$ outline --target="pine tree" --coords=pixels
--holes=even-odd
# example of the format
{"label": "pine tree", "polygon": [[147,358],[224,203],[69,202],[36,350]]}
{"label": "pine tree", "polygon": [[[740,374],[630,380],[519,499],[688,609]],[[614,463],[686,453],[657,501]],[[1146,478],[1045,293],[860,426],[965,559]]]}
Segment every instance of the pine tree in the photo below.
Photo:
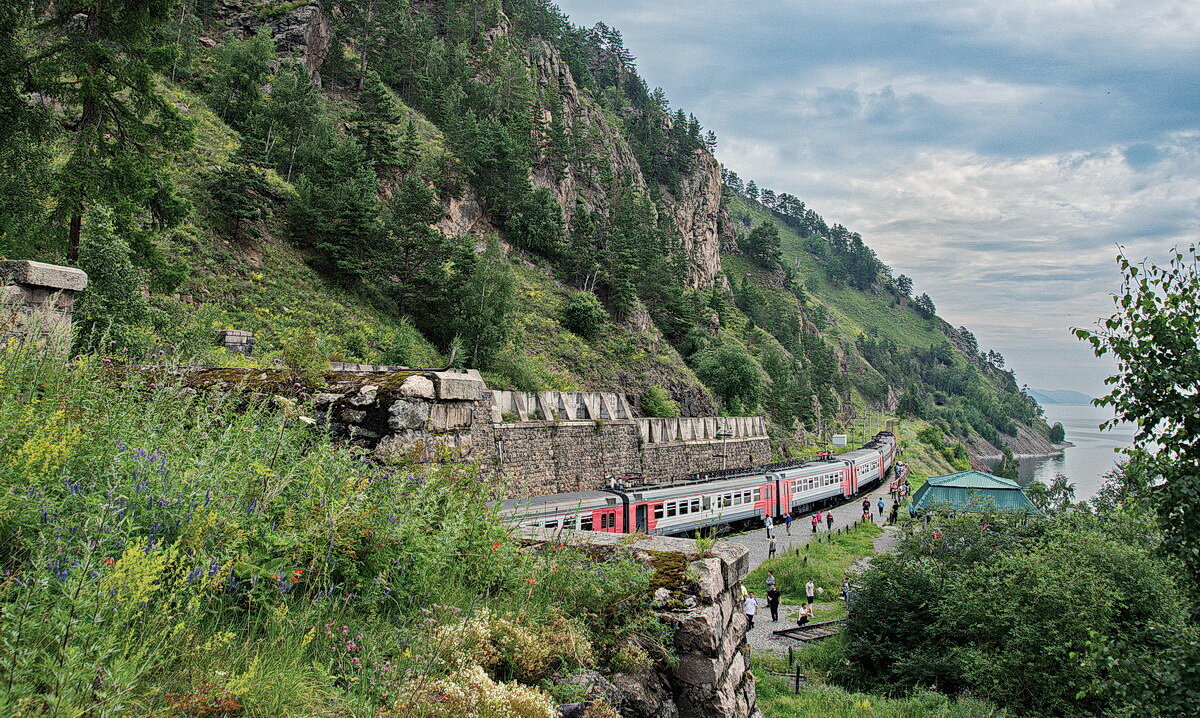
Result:
{"label": "pine tree", "polygon": [[292,234],[299,242],[316,250],[321,268],[342,282],[353,283],[365,278],[380,230],[379,208],[377,198],[378,186],[373,170],[363,157],[358,145],[348,138],[338,137],[319,158],[305,167],[297,182],[297,196],[292,205]]}
{"label": "pine tree", "polygon": [[445,322],[442,315],[444,308],[457,303],[462,288],[455,284],[471,265],[471,249],[462,239],[446,236],[432,226],[442,217],[442,211],[432,191],[423,179],[414,173],[407,176],[399,183],[394,200],[384,210],[382,235],[371,261],[371,269],[383,291],[395,301],[400,311],[413,316],[430,337],[447,341]]}
{"label": "pine tree", "polygon": [[270,72],[270,63],[275,59],[275,48],[268,26],[262,26],[253,38],[242,40],[232,38],[215,52],[216,66],[206,94],[209,104],[228,124],[242,130],[263,99],[262,87]]}
{"label": "pine tree", "polygon": [[403,118],[399,107],[376,72],[370,71],[366,76],[363,89],[359,94],[356,107],[350,118],[353,134],[363,151],[366,158],[379,173],[402,166],[404,162],[394,135],[394,128]]}
{"label": "pine tree", "polygon": [[94,201],[111,207],[115,222],[129,225],[145,214],[162,225],[180,221],[183,209],[173,194],[163,166],[170,152],[186,148],[191,140],[190,129],[173,105],[160,94],[154,73],[169,71],[173,54],[157,30],[173,8],[172,0],[66,0],[54,3],[30,30],[32,44],[42,49],[23,65],[27,91],[62,107],[67,116],[60,124],[69,134],[68,153],[58,173],[56,215],[68,221],[68,251],[71,261],[76,261],[86,208]]}

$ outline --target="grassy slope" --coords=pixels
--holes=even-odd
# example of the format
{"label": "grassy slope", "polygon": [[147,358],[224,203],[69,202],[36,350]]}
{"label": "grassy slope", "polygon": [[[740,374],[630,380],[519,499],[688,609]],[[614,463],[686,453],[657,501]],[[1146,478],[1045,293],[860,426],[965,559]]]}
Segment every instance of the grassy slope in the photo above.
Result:
{"label": "grassy slope", "polygon": [[[211,112],[201,99],[175,86],[167,89],[172,101],[184,105],[195,124],[196,145],[178,154],[172,167],[180,191],[194,206],[187,222],[167,233],[159,247],[171,260],[185,264],[189,276],[169,294],[154,294],[156,331],[164,342],[199,350],[208,346],[214,331],[231,327],[255,332],[260,354],[268,354],[293,341],[300,334],[310,329],[323,339],[323,349],[339,358],[374,362],[386,359],[402,359],[422,366],[438,362],[438,352],[404,321],[331,284],[305,263],[305,253],[283,239],[286,222],[284,205],[295,189],[272,171],[267,173],[272,192],[271,212],[258,239],[243,243],[232,242],[215,231],[205,182],[212,169],[229,164],[240,143],[238,135]],[[235,358],[221,352],[209,352],[207,359],[232,364]]]}

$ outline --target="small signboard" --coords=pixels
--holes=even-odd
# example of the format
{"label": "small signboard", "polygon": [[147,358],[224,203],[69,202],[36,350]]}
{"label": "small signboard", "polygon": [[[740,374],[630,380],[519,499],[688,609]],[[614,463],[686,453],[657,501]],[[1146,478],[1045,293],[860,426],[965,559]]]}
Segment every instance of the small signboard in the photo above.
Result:
{"label": "small signboard", "polygon": [[847,435],[842,434],[832,435],[832,445],[839,447],[845,447],[848,443],[847,439]]}

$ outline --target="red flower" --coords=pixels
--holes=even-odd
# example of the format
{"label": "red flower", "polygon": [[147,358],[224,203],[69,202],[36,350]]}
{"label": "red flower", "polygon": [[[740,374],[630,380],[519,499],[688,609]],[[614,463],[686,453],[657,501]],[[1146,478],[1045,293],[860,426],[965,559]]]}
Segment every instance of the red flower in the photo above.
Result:
{"label": "red flower", "polygon": [[112,565],[115,564],[115,560],[111,557],[108,557],[104,559],[104,563],[108,565]]}
{"label": "red flower", "polygon": [[565,544],[563,543],[559,543],[556,547],[556,549],[561,549],[565,548]]}
{"label": "red flower", "polygon": [[302,575],[303,571],[302,569],[295,569],[293,572],[294,576],[298,576],[297,577]]}
{"label": "red flower", "polygon": [[532,585],[537,583],[536,580],[529,578],[523,580],[525,581],[525,582]]}
{"label": "red flower", "polygon": [[494,551],[498,549],[502,546],[502,542],[498,541],[494,541],[492,545],[492,550]]}
{"label": "red flower", "polygon": [[296,582],[299,580],[298,576],[292,576],[289,580],[292,582]]}

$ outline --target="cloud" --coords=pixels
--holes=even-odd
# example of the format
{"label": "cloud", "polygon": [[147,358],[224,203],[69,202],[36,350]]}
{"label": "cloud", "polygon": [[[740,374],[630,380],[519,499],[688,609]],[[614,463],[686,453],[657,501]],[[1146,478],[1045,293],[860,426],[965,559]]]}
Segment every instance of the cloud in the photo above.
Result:
{"label": "cloud", "polygon": [[1024,381],[1096,393],[1109,366],[1094,361],[1067,331],[1111,312],[1108,293],[1118,288],[1114,256],[1121,245],[1131,256],[1162,256],[1170,246],[1193,236],[1200,208],[1200,97],[1194,70],[1200,63],[1200,3],[1178,0],[852,0],[838,3],[748,3],[729,0],[563,0],[562,8],[585,25],[601,19],[622,31],[647,80],[719,133],[722,163],[759,185],[796,194],[827,218],[859,231],[880,256],[934,297],[943,316],[976,332],[982,343],[1005,353]]}

